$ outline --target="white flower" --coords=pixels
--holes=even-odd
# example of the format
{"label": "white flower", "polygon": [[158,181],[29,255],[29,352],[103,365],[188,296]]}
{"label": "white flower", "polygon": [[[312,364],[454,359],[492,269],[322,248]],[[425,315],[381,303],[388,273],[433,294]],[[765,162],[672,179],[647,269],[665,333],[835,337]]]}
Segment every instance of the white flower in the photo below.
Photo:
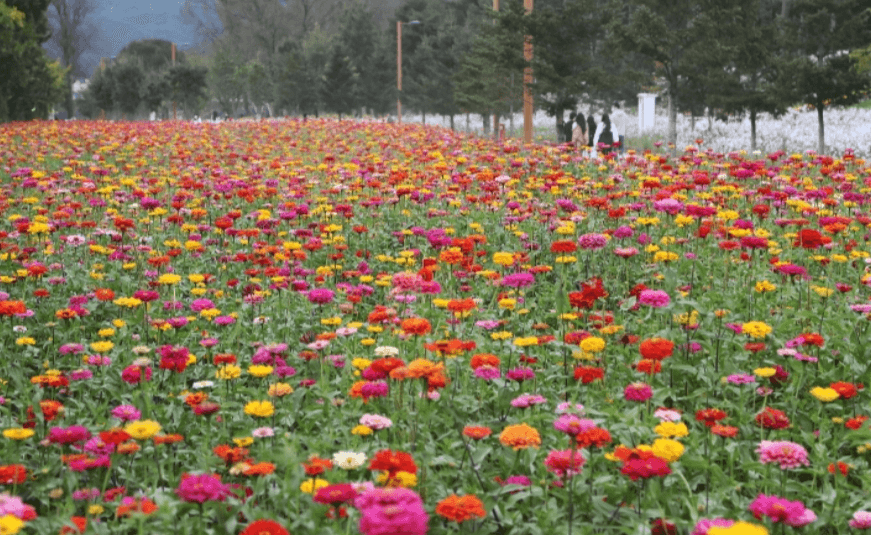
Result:
{"label": "white flower", "polygon": [[380,358],[387,357],[396,357],[399,352],[398,348],[391,346],[380,346],[375,349],[375,355]]}
{"label": "white flower", "polygon": [[274,432],[273,428],[269,427],[263,427],[252,430],[251,435],[256,438],[266,438],[274,436]]}
{"label": "white flower", "polygon": [[333,455],[333,463],[341,469],[350,470],[358,468],[364,464],[367,458],[367,456],[363,453],[359,453],[348,451],[339,451]]}
{"label": "white flower", "polygon": [[210,388],[214,386],[214,382],[206,380],[207,381],[198,381],[194,383],[193,382],[192,388],[197,389],[201,389]]}
{"label": "white flower", "polygon": [[681,413],[674,410],[661,408],[654,411],[654,417],[658,418],[662,421],[673,422],[677,422],[681,420]]}
{"label": "white flower", "polygon": [[385,429],[391,427],[393,423],[391,419],[383,416],[372,414],[365,414],[360,418],[359,423],[375,430]]}

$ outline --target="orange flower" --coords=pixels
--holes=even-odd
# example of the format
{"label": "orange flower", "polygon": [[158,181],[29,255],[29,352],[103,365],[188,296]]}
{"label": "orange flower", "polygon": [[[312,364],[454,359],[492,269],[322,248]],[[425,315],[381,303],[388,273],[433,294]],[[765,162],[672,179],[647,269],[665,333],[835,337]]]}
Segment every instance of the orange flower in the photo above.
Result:
{"label": "orange flower", "polygon": [[268,475],[274,473],[275,469],[275,465],[273,463],[265,462],[260,462],[252,465],[245,469],[243,473],[247,476],[263,476]]}
{"label": "orange flower", "polygon": [[173,444],[184,440],[183,436],[179,434],[169,434],[167,435],[155,435],[152,439],[155,445],[168,444]]}
{"label": "orange flower", "polygon": [[128,442],[130,443],[119,444],[116,450],[118,454],[130,454],[135,453],[141,449],[139,445],[135,442]]}
{"label": "orange flower", "polygon": [[499,368],[501,362],[499,358],[495,355],[487,353],[480,353],[472,356],[470,361],[470,365],[472,369],[476,369],[481,366],[486,365],[496,368]]}
{"label": "orange flower", "polygon": [[0,316],[12,316],[16,314],[23,314],[27,312],[26,305],[21,301],[13,301],[8,300],[4,301],[0,301]]}
{"label": "orange flower", "polygon": [[104,288],[99,288],[95,290],[95,297],[100,301],[111,301],[115,298],[115,294],[113,290]]}
{"label": "orange flower", "polygon": [[447,305],[447,309],[455,313],[461,313],[470,311],[478,307],[474,300],[470,298],[464,299],[450,299]]}
{"label": "orange flower", "polygon": [[402,330],[409,334],[418,335],[422,335],[431,332],[431,325],[428,320],[421,318],[409,318],[402,321],[400,325]]}
{"label": "orange flower", "polygon": [[463,430],[463,435],[470,438],[474,440],[480,440],[485,438],[491,435],[492,431],[489,427],[481,426],[465,426]]}
{"label": "orange flower", "polygon": [[435,512],[446,519],[460,523],[469,520],[477,518],[483,518],[487,515],[482,502],[476,495],[468,495],[460,497],[454,494],[439,502],[436,507]]}
{"label": "orange flower", "polygon": [[127,516],[133,513],[142,513],[146,515],[149,515],[155,512],[159,509],[157,505],[147,498],[134,499],[128,497],[123,500],[121,505],[116,508],[116,517],[122,517]]}
{"label": "orange flower", "polygon": [[186,396],[184,400],[187,405],[194,407],[200,404],[208,399],[208,394],[204,392],[197,392],[195,393],[191,393]]}
{"label": "orange flower", "polygon": [[541,443],[541,438],[539,432],[534,428],[524,423],[523,424],[509,425],[501,433],[499,438],[502,445],[511,447],[516,450],[531,447],[538,447]]}
{"label": "orange flower", "polygon": [[460,263],[463,259],[463,255],[462,251],[455,248],[452,248],[441,251],[439,255],[439,260],[447,264],[455,264]]}
{"label": "orange flower", "polygon": [[411,378],[421,378],[426,377],[434,373],[441,364],[437,364],[425,359],[416,359],[407,365],[407,376]]}

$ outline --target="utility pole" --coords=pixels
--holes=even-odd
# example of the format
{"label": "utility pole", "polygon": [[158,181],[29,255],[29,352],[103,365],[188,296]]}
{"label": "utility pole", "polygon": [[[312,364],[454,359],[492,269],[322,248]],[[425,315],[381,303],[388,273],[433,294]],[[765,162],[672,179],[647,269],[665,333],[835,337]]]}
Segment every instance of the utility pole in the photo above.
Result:
{"label": "utility pole", "polygon": [[[494,111],[492,119],[493,127],[493,135],[495,140],[498,140],[499,133],[499,117],[498,112]],[[493,0],[493,8],[494,12],[498,12],[500,9],[500,0]]]}
{"label": "utility pole", "polygon": [[[533,126],[532,124],[533,114],[533,99],[530,87],[533,82],[533,72],[531,64],[533,57],[533,51],[532,36],[526,35],[524,45],[524,58],[528,64],[524,69],[523,92],[524,134],[524,143],[532,143]],[[527,15],[533,12],[533,0],[524,0],[524,7]]]}

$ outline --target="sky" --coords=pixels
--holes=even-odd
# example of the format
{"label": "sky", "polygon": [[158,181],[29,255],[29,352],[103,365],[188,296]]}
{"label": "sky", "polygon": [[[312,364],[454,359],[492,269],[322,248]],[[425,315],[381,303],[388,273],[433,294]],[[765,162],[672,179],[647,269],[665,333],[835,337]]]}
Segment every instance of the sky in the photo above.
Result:
{"label": "sky", "polygon": [[143,39],[162,39],[176,43],[179,49],[188,49],[196,43],[192,27],[184,25],[181,21],[180,12],[182,0],[96,0],[99,6],[91,18],[100,28],[100,36],[93,48],[84,58],[87,72],[91,73],[99,63],[101,57],[111,58],[132,41]]}

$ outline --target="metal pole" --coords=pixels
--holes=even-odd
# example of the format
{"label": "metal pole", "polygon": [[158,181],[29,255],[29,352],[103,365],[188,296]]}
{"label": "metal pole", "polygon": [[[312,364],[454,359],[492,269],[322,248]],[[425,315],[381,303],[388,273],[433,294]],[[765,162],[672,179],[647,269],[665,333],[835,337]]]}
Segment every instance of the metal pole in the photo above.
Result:
{"label": "metal pole", "polygon": [[402,22],[397,21],[397,91],[398,89],[397,98],[397,120],[398,124],[402,124],[401,98],[402,86],[402,44],[401,46],[402,38]]}
{"label": "metal pole", "polygon": [[[171,52],[172,66],[175,67],[176,63],[176,47],[175,43],[172,43],[171,48]],[[173,99],[173,121],[177,120],[176,109],[177,111],[176,103]]]}
{"label": "metal pole", "polygon": [[[533,114],[533,99],[530,86],[533,82],[533,71],[530,63],[533,58],[533,46],[531,36],[526,35],[524,45],[524,58],[528,64],[524,70],[523,93],[524,133],[524,143],[532,143],[533,126],[532,124]],[[534,0],[524,0],[524,7],[528,15],[533,11],[533,4]]]}

